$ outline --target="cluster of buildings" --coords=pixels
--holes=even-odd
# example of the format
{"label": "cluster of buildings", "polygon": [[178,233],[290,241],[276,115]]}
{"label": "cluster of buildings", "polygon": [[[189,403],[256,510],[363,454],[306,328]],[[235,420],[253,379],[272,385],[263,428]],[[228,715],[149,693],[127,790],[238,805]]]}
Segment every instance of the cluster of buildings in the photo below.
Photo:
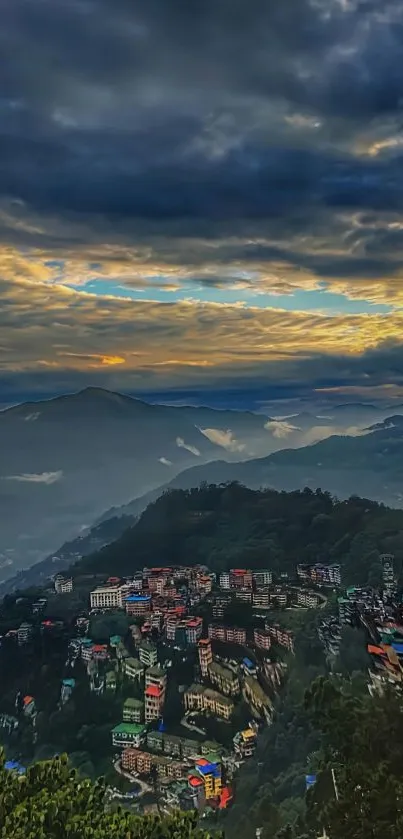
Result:
{"label": "cluster of buildings", "polygon": [[200,566],[188,567],[179,567],[145,569],[131,578],[110,577],[105,584],[97,587],[90,594],[90,606],[93,611],[103,611],[111,609],[124,609],[130,616],[143,617],[155,612],[159,613],[162,619],[171,610],[196,604],[211,591],[215,575],[210,575],[206,568]]}
{"label": "cluster of buildings", "polygon": [[301,582],[314,584],[318,586],[337,588],[341,585],[341,568],[340,564],[333,564],[327,565],[320,563],[314,564],[297,564],[297,577]]}

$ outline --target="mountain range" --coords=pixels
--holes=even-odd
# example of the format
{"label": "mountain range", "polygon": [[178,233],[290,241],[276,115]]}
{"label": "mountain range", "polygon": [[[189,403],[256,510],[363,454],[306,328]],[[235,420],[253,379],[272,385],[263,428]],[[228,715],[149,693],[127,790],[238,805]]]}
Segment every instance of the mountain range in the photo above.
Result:
{"label": "mountain range", "polygon": [[[98,388],[87,388],[80,392],[40,402],[25,403],[0,412],[0,580],[4,580],[22,568],[27,568],[56,550],[63,542],[84,533],[112,507],[119,508],[133,498],[137,498],[168,484],[180,473],[194,466],[218,460],[230,463],[266,456],[283,448],[304,446],[338,431],[354,432],[366,422],[382,418],[383,414],[373,405],[340,405],[332,409],[331,416],[316,416],[307,412],[287,417],[271,417],[257,413],[186,406],[177,407],[153,404]],[[237,474],[237,465],[231,474]]]}
{"label": "mountain range", "polygon": [[[398,413],[385,419],[379,419],[383,412],[372,406],[340,406],[332,411],[332,417],[315,417],[305,413],[291,418],[268,418],[257,414],[199,408],[174,408],[148,404],[112,393],[90,389],[78,394],[32,405],[22,405],[0,414],[0,430],[2,450],[1,540],[18,546],[3,550],[2,581],[9,579],[11,588],[16,573],[39,562],[37,569],[18,577],[26,585],[51,573],[57,563],[64,566],[78,557],[92,552],[119,537],[141,512],[165,490],[236,481],[252,488],[263,486],[286,490],[321,487],[342,499],[356,493],[398,507],[403,506],[402,473],[403,437],[403,416]],[[327,431],[335,425],[319,425],[320,421],[337,424],[344,432],[304,446],[303,440]],[[378,421],[360,430],[357,419],[377,412]],[[263,457],[252,457],[253,452],[266,448],[272,453]],[[286,443],[300,447],[277,450]],[[63,474],[57,479],[50,478],[57,471]],[[27,552],[21,551],[26,542]]]}

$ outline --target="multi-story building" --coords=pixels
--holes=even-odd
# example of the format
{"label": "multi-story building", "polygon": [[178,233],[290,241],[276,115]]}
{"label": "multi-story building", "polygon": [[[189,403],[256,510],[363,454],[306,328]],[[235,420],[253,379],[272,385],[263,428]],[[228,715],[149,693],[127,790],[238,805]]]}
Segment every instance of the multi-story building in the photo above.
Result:
{"label": "multi-story building", "polygon": [[240,684],[238,675],[231,667],[222,665],[220,663],[213,661],[208,668],[208,675],[211,682],[222,693],[227,696],[234,696],[238,694],[240,690]]}
{"label": "multi-story building", "polygon": [[119,585],[115,585],[111,586],[99,586],[90,593],[90,603],[91,609],[100,609],[104,610],[109,609],[119,609],[123,607],[121,589]]}
{"label": "multi-story building", "polygon": [[139,680],[139,681],[143,678],[145,670],[145,666],[137,659],[130,657],[123,661],[123,666],[124,672],[127,677],[132,680]]}
{"label": "multi-story building", "polygon": [[250,676],[245,676],[243,688],[244,697],[258,713],[263,715],[268,722],[271,718],[272,708],[272,702],[261,686],[257,679]]}
{"label": "multi-story building", "polygon": [[150,753],[131,748],[124,751],[122,755],[122,768],[128,771],[136,771],[138,774],[148,776],[155,767],[159,778],[172,781],[181,779],[187,775],[187,766],[184,764],[160,755],[154,755]]}
{"label": "multi-story building", "polygon": [[251,588],[245,588],[237,587],[235,590],[235,596],[236,600],[247,603],[251,604],[252,600],[253,592]]}
{"label": "multi-story building", "polygon": [[274,641],[279,645],[284,647],[292,652],[294,651],[294,644],[293,637],[292,633],[287,630],[282,629],[278,624],[271,625],[267,623],[265,625],[265,629],[271,636]]}
{"label": "multi-story building", "polygon": [[146,670],[145,677],[145,687],[152,685],[157,686],[162,692],[165,696],[165,694],[167,683],[167,676],[166,671],[162,668],[158,666],[152,666]]}
{"label": "multi-story building", "polygon": [[310,608],[317,608],[320,602],[320,598],[317,592],[312,591],[303,589],[299,589],[297,592],[297,604],[302,607]]}
{"label": "multi-story building", "polygon": [[353,625],[358,620],[358,615],[357,611],[356,604],[352,599],[344,597],[338,597],[338,606],[339,620],[341,625]]}
{"label": "multi-story building", "polygon": [[201,574],[197,574],[195,581],[195,588],[204,596],[210,593],[212,589],[213,581],[211,577],[207,575]]}
{"label": "multi-story building", "polygon": [[275,586],[274,589],[270,593],[270,604],[275,607],[286,608],[288,601],[288,591],[280,586]]}
{"label": "multi-story building", "polygon": [[198,643],[198,652],[201,673],[204,678],[208,675],[208,666],[212,663],[213,659],[211,643],[210,637],[206,639],[200,639]]}
{"label": "multi-story building", "polygon": [[91,657],[92,658],[97,661],[104,661],[108,660],[109,656],[108,645],[104,644],[94,644],[90,649]]}
{"label": "multi-story building", "polygon": [[257,742],[257,736],[255,731],[251,728],[247,728],[247,729],[237,732],[233,739],[234,749],[236,755],[243,760],[252,757],[255,751]]}
{"label": "multi-story building", "polygon": [[17,634],[18,645],[22,646],[28,643],[32,639],[34,632],[33,625],[27,622],[23,622],[18,629]]}
{"label": "multi-story building", "polygon": [[270,589],[261,589],[258,591],[254,591],[253,594],[252,603],[254,608],[265,609],[269,609],[271,604],[270,597]]}
{"label": "multi-story building", "polygon": [[161,717],[165,694],[158,685],[150,684],[145,690],[145,721],[148,723]]}
{"label": "multi-story building", "polygon": [[263,629],[255,628],[254,631],[254,642],[256,647],[263,650],[269,650],[271,646],[271,636],[269,632]]}
{"label": "multi-story building", "polygon": [[321,563],[317,563],[312,565],[306,564],[297,564],[297,575],[300,580],[304,582],[310,582],[319,585],[337,587],[341,585],[341,568],[339,564],[326,565]]}
{"label": "multi-story building", "polygon": [[123,722],[127,722],[139,724],[143,723],[144,717],[144,704],[142,701],[135,698],[129,698],[125,700],[123,707]]}
{"label": "multi-story building", "polygon": [[146,667],[152,667],[157,664],[158,658],[157,647],[153,644],[147,641],[142,641],[139,647],[139,658],[141,663]]}
{"label": "multi-story building", "polygon": [[162,710],[164,706],[167,681],[167,676],[165,671],[160,667],[149,667],[146,672],[144,697],[145,703],[145,718],[146,722],[159,719],[162,715]]}
{"label": "multi-story building", "polygon": [[272,584],[272,571],[266,570],[257,570],[252,572],[253,580],[256,589],[268,586]]}
{"label": "multi-story building", "polygon": [[224,696],[216,691],[205,688],[201,685],[193,684],[184,694],[184,698],[185,708],[187,711],[198,710],[202,712],[208,712],[216,716],[225,719],[229,719],[233,712],[234,707],[233,703],[229,698]]}
{"label": "multi-story building", "polygon": [[150,613],[152,609],[151,595],[141,594],[130,594],[124,600],[126,612],[129,616],[142,617]]}
{"label": "multi-story building", "polygon": [[65,577],[61,574],[57,574],[54,579],[54,586],[56,594],[64,594],[69,593],[73,591],[73,582],[72,577]]}
{"label": "multi-story building", "polygon": [[244,569],[232,569],[230,572],[230,588],[252,588],[253,583],[253,579],[252,572],[248,570]]}
{"label": "multi-story building", "polygon": [[201,636],[203,627],[203,622],[201,617],[194,617],[190,616],[186,618],[181,618],[176,614],[167,616],[165,624],[165,632],[167,642],[172,643],[176,646],[182,647],[193,646],[197,643]]}
{"label": "multi-story building", "polygon": [[157,731],[150,731],[147,735],[147,748],[155,752],[162,753],[168,756],[184,759],[195,759],[205,754],[205,747],[209,746],[208,752],[212,750],[212,746],[218,745],[207,741],[202,744],[187,738],[184,738]]}
{"label": "multi-story building", "polygon": [[212,612],[213,618],[223,618],[226,610],[231,602],[232,599],[230,594],[226,595],[223,595],[216,597],[212,605]]}
{"label": "multi-story building", "polygon": [[221,641],[221,642],[234,643],[241,645],[246,645],[246,630],[242,628],[230,627],[218,624],[210,624],[208,627],[208,635],[210,639]]}
{"label": "multi-story building", "polygon": [[203,628],[203,621],[201,617],[192,617],[188,619],[187,628],[187,641],[190,646],[196,645],[201,637]]}
{"label": "multi-story building", "polygon": [[388,593],[392,592],[395,586],[394,567],[393,560],[394,562],[394,556],[391,554],[382,554],[380,558],[382,566],[382,576],[383,586],[384,590]]}
{"label": "multi-story building", "polygon": [[199,775],[203,781],[206,800],[219,797],[221,793],[222,789],[221,764],[213,760],[209,760],[208,757],[198,759],[195,764],[195,773]]}
{"label": "multi-story building", "polygon": [[81,655],[82,660],[87,663],[91,660],[92,656],[92,652],[93,642],[90,638],[85,638],[83,639],[79,639],[80,643]]}
{"label": "multi-story building", "polygon": [[146,726],[132,723],[126,723],[121,723],[113,728],[112,733],[112,746],[125,749],[129,747],[139,748],[145,740],[146,734]]}
{"label": "multi-story building", "polygon": [[230,572],[222,572],[219,576],[219,587],[223,590],[229,590],[230,588]]}
{"label": "multi-story building", "polygon": [[257,671],[257,667],[255,663],[251,661],[252,660],[247,657],[245,657],[242,662],[241,667],[243,671],[246,675],[256,675]]}

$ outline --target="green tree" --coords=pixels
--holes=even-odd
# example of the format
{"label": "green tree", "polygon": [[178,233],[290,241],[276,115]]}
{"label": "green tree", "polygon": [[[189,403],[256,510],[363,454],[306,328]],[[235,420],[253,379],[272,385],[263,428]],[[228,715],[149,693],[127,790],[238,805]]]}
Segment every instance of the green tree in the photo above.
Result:
{"label": "green tree", "polygon": [[105,783],[100,779],[94,784],[88,779],[82,779],[70,765],[66,756],[32,766],[23,777],[5,769],[4,755],[0,756],[0,839],[90,839],[209,839],[210,834],[196,827],[196,816],[182,813],[167,817],[153,816],[141,817],[121,810],[111,813],[105,812]]}

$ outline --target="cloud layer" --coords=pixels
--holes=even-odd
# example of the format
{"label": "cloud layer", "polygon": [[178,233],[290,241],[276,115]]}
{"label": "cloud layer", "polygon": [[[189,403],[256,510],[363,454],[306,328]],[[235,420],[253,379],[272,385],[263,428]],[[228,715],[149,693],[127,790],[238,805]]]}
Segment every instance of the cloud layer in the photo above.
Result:
{"label": "cloud layer", "polygon": [[403,6],[396,0],[284,0],[280,4],[254,0],[206,0],[190,4],[152,0],[106,2],[102,0],[3,0],[0,46],[3,58],[0,106],[0,372],[5,401],[22,392],[45,394],[95,380],[128,390],[185,387],[193,382],[222,388],[237,379],[246,388],[257,383],[303,389],[400,387],[402,380],[403,135],[401,125]]}

